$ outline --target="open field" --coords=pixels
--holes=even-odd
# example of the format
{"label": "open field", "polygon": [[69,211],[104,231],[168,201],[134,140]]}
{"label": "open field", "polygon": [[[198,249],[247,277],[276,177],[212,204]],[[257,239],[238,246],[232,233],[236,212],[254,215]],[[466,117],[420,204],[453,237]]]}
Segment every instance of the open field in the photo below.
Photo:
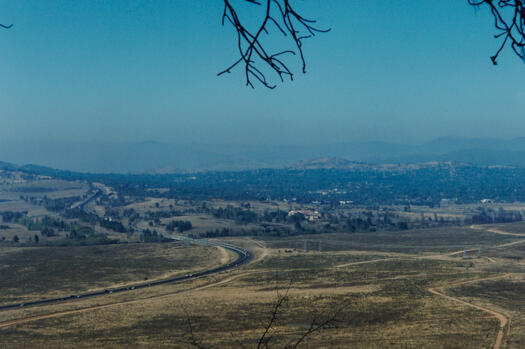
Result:
{"label": "open field", "polygon": [[[16,218],[2,216],[0,235],[6,238],[0,246],[0,304],[9,304],[105,289],[205,270],[228,263],[234,256],[224,249],[167,242],[178,236],[205,236],[249,249],[255,257],[248,265],[185,282],[45,305],[12,309],[0,312],[0,348],[44,347],[49,348],[191,348],[193,342],[208,348],[255,347],[280,296],[286,295],[268,335],[270,349],[298,340],[311,326],[330,318],[328,325],[307,337],[304,343],[306,348],[523,348],[525,328],[522,293],[525,273],[525,226],[522,222],[499,224],[475,224],[474,219],[518,219],[522,204],[453,205],[440,207],[400,205],[372,206],[305,204],[289,201],[231,201],[215,199],[196,200],[126,195],[106,185],[76,181],[63,181],[17,175],[1,177],[0,206],[21,214]],[[185,231],[167,227],[172,222],[192,223]],[[52,227],[56,234],[49,236],[38,230]],[[170,193],[160,187],[148,192]],[[318,216],[307,218],[309,213],[317,210]],[[299,217],[289,210],[303,210]],[[40,243],[34,241],[34,234],[40,234]],[[12,240],[15,234],[21,239],[18,243]]]}
{"label": "open field", "polygon": [[525,235],[525,222],[513,222],[515,223],[500,224],[496,224],[488,225],[487,228],[490,227],[490,229],[499,229],[509,233],[516,234],[523,234],[524,237]]}
{"label": "open field", "polygon": [[[323,331],[322,335],[313,337],[307,344],[314,347],[406,347],[406,343],[413,343],[413,347],[465,347],[468,343],[480,348],[491,346],[485,340],[486,332],[493,333],[496,329],[494,321],[469,310],[460,310],[428,295],[424,287],[434,281],[422,275],[416,276],[415,282],[406,268],[414,268],[418,264],[390,265],[386,263],[368,264],[366,272],[361,270],[362,266],[348,267],[336,274],[328,268],[321,268],[308,274],[302,271],[287,270],[277,278],[274,271],[259,274],[249,274],[217,287],[177,294],[166,298],[154,298],[140,302],[96,310],[90,313],[73,314],[58,318],[40,320],[23,326],[2,330],[3,339],[14,338],[10,345],[23,347],[24,343],[44,343],[52,347],[72,347],[81,343],[81,347],[113,346],[150,347],[185,347],[184,342],[188,340],[187,311],[192,318],[195,334],[214,347],[233,347],[236,341],[253,342],[254,335],[262,331],[262,325],[267,319],[276,295],[275,287],[286,288],[289,276],[293,276],[296,280],[289,291],[290,299],[283,312],[275,339],[280,342],[296,338],[316,314],[333,311],[335,305],[342,305],[340,328]],[[425,273],[453,271],[458,265],[444,262]],[[325,279],[327,283],[311,284],[311,275]],[[428,262],[424,262],[419,270],[428,269]],[[462,318],[466,315],[471,317],[466,323]],[[232,332],[234,336],[220,334]],[[103,342],[95,338],[107,338]]]}
{"label": "open field", "polygon": [[[51,348],[96,348],[100,347],[143,348],[191,348],[191,332],[205,347],[226,348],[242,346],[253,347],[254,341],[260,336],[269,317],[278,293],[287,292],[288,298],[271,333],[273,343],[284,343],[297,340],[315,318],[320,320],[337,311],[337,327],[331,327],[309,337],[306,348],[493,348],[499,329],[499,321],[480,309],[461,304],[429,292],[430,287],[452,285],[468,279],[470,283],[443,289],[446,293],[489,309],[501,310],[512,319],[509,331],[506,326],[503,342],[509,349],[522,347],[521,290],[524,276],[514,272],[511,279],[491,280],[476,283],[476,279],[485,279],[507,268],[516,269],[515,261],[497,255],[521,247],[517,238],[488,232],[482,228],[472,229],[466,227],[445,230],[405,231],[396,239],[396,233],[370,233],[370,238],[389,239],[392,248],[379,251],[351,249],[351,245],[327,249],[322,252],[301,253],[302,238],[295,252],[284,252],[284,246],[272,239],[230,238],[230,242],[241,242],[256,254],[254,261],[240,270],[194,281],[186,285],[168,285],[158,289],[76,303],[12,311],[0,314],[5,320],[58,312],[54,317],[42,317],[17,325],[0,327],[2,342],[6,348],[24,348],[29,345],[44,346]],[[480,237],[490,252],[492,261],[483,254],[479,257],[470,255],[465,259],[449,250],[460,241],[476,245]],[[411,236],[420,233],[414,244],[430,245],[439,240],[442,247],[429,248],[427,254],[395,247],[396,243],[405,246]],[[332,239],[340,239],[337,245],[341,246],[342,236],[333,235]],[[194,250],[187,254],[196,253],[202,257],[202,252]]]}
{"label": "open field", "polygon": [[309,240],[308,249],[313,250],[319,249],[319,240],[323,251],[362,250],[390,251],[415,253],[426,252],[439,252],[455,251],[468,247],[488,246],[517,240],[519,237],[507,235],[500,235],[489,232],[482,228],[470,229],[463,227],[443,227],[439,228],[418,229],[403,231],[397,231],[357,233],[342,233],[317,235],[301,235],[292,237],[274,238],[264,238],[265,243],[275,248],[304,250],[304,239]]}
{"label": "open field", "polygon": [[216,248],[186,245],[177,243],[169,244],[132,244],[72,247],[48,247],[4,248],[0,249],[0,273],[2,277],[2,286],[0,290],[0,304],[8,304],[55,297],[66,297],[73,293],[97,290],[140,281],[158,279],[210,268],[224,263],[223,252]]}
{"label": "open field", "polygon": [[0,229],[0,239],[3,240],[12,241],[15,235],[19,237],[20,241],[27,242],[29,238],[33,239],[35,234],[40,233],[38,232],[28,230],[25,226],[18,224],[2,224],[2,229]]}
{"label": "open field", "polygon": [[46,197],[51,199],[71,197],[81,197],[88,192],[89,188],[87,182],[57,180],[39,176],[35,178],[26,178],[23,175],[15,173],[10,177],[6,177],[6,173],[0,171],[0,212],[5,211],[21,211],[25,210],[29,211],[31,216],[39,216],[45,214],[46,210],[42,207],[33,205],[30,203],[21,199],[21,196],[39,198]]}

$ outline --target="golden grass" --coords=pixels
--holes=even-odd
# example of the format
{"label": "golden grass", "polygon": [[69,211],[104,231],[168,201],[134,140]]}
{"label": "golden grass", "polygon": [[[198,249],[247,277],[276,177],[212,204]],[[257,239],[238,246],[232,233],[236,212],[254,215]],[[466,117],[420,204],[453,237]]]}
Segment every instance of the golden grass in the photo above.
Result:
{"label": "golden grass", "polygon": [[[370,251],[339,251],[300,253],[284,253],[280,247],[271,248],[265,242],[247,238],[233,238],[228,241],[242,244],[255,252],[254,261],[243,268],[177,285],[167,285],[157,288],[39,308],[21,309],[0,313],[0,322],[38,316],[45,316],[12,326],[0,327],[0,347],[19,348],[31,347],[65,348],[188,348],[188,317],[196,337],[202,339],[204,346],[216,348],[252,347],[268,318],[278,290],[282,293],[289,287],[287,301],[272,335],[279,346],[298,337],[308,326],[313,317],[325,314],[342,305],[338,328],[330,328],[309,338],[306,348],[492,348],[499,328],[498,321],[483,311],[428,292],[427,288],[490,276],[509,268],[518,268],[519,263],[504,254],[507,247],[521,253],[517,244],[491,250],[491,260],[484,257],[464,260],[457,254],[436,253],[427,255]],[[504,343],[510,348],[521,348],[525,331],[525,318],[516,306],[498,298],[498,287],[505,287],[488,281],[449,288],[446,293],[491,309],[499,309],[510,316],[510,329],[506,329]],[[512,277],[513,287],[523,284],[523,273],[514,273]],[[216,250],[216,260],[223,262],[228,258],[224,251]]]}

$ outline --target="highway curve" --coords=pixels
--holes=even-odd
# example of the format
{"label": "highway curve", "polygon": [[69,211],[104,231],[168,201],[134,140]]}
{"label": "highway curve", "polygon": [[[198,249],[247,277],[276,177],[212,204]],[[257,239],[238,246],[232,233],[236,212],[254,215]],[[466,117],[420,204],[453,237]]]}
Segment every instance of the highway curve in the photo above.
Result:
{"label": "highway curve", "polygon": [[100,305],[90,306],[78,309],[68,310],[33,316],[0,322],[0,329],[45,319],[60,317],[66,315],[84,313],[84,312],[103,309],[120,305],[141,303],[147,300],[170,297],[176,294],[199,291],[200,290],[225,284],[237,279],[250,275],[260,273],[263,271],[256,271],[254,272],[246,272],[234,275],[225,279],[194,288],[185,290],[180,290],[170,293],[144,298],[135,299]]}
{"label": "highway curve", "polygon": [[224,243],[216,242],[201,239],[179,238],[194,244],[199,244],[207,246],[215,246],[227,249],[237,254],[237,259],[229,263],[212,269],[176,277],[155,281],[139,283],[124,287],[114,288],[110,288],[100,291],[76,294],[65,297],[52,298],[23,303],[17,303],[0,306],[0,311],[31,306],[35,306],[52,304],[65,302],[77,299],[82,299],[124,292],[167,284],[174,283],[178,283],[192,279],[217,273],[231,269],[247,263],[251,260],[252,254],[247,250],[240,247]]}

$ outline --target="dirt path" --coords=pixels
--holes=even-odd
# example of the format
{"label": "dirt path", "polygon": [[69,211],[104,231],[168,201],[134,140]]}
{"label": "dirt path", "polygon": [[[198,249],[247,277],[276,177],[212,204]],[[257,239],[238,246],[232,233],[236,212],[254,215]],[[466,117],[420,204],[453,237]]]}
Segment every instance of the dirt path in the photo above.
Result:
{"label": "dirt path", "polygon": [[250,237],[248,237],[247,240],[252,242],[258,246],[259,247],[263,249],[267,249],[267,247],[265,243],[259,240],[256,240]]}
{"label": "dirt path", "polygon": [[259,255],[254,258],[250,263],[250,264],[254,264],[261,261],[268,256],[271,252],[271,250],[267,247],[265,243],[259,240],[256,240],[250,237],[246,239],[258,246],[257,249],[259,251]]}
{"label": "dirt path", "polygon": [[[504,328],[510,320],[505,315],[494,310],[467,302],[456,297],[446,295],[438,290],[465,284],[480,282],[486,280],[490,280],[504,278],[511,275],[507,273],[490,277],[464,281],[459,282],[443,286],[438,286],[429,288],[428,291],[433,294],[447,299],[485,312],[490,314],[499,320],[500,326],[496,340],[492,349],[499,349],[502,345],[504,333]],[[470,229],[484,230],[492,233],[511,236],[521,237],[525,238],[525,234],[521,234],[506,232],[499,229],[485,229],[481,226],[471,224]],[[519,240],[489,247],[489,249],[503,248],[525,243],[525,239]],[[451,256],[456,255],[464,251],[457,251],[446,255]],[[495,262],[495,260],[489,257],[486,258],[491,262]],[[471,249],[466,251],[468,252],[478,250],[476,249]]]}
{"label": "dirt path", "polygon": [[[456,297],[450,296],[438,290],[442,289],[472,283],[509,277],[511,275],[507,273],[488,277],[471,280],[462,281],[442,286],[437,286],[428,288],[428,291],[433,294],[457,303],[471,307],[485,312],[496,318],[500,323],[500,327],[494,344],[493,349],[500,349],[503,341],[504,329],[509,321],[508,317],[503,314],[491,309],[464,301]],[[464,250],[434,255],[423,256],[405,257],[411,259],[444,259],[464,253]],[[335,268],[339,268],[347,266],[358,265],[383,261],[402,259],[400,256],[396,258],[384,258],[366,261],[355,262],[347,263],[335,266]],[[491,247],[492,248],[503,248],[525,243],[525,239],[502,244]],[[509,233],[496,229],[491,229],[486,231],[498,234],[517,236],[525,237],[525,234],[519,234]],[[466,250],[466,252],[478,251],[478,248]],[[471,229],[482,229],[476,226],[470,226]],[[495,262],[495,260],[489,257],[487,257],[490,262]]]}
{"label": "dirt path", "polygon": [[[506,232],[499,229],[485,229],[481,226],[477,225],[472,225],[468,227],[471,229],[484,230],[491,233],[510,236],[523,237],[524,239],[522,239],[515,241],[498,245],[493,246],[487,248],[490,249],[503,248],[507,247],[521,244],[525,244],[525,238],[525,234],[521,234]],[[472,250],[476,250],[478,249],[474,249]]]}
{"label": "dirt path", "polygon": [[[340,268],[348,266],[360,265],[365,264],[379,262],[383,261],[400,260],[404,259],[407,260],[420,259],[418,260],[425,259],[446,259],[450,257],[464,253],[464,250],[457,251],[451,252],[431,255],[417,256],[408,256],[390,257],[371,260],[346,263],[334,266],[334,268]],[[520,241],[502,245],[496,247],[503,247],[516,244],[517,243],[525,243],[525,240],[520,240]],[[466,252],[471,252],[479,250],[477,248],[466,250]]]}
{"label": "dirt path", "polygon": [[492,229],[484,229],[482,226],[478,225],[472,225],[468,227],[471,229],[484,230],[497,234],[515,236],[520,237],[524,237],[525,239],[525,234],[513,233],[503,231],[499,229],[494,228]]}
{"label": "dirt path", "polygon": [[448,288],[465,284],[481,282],[481,281],[498,279],[508,277],[511,275],[507,273],[507,274],[496,275],[494,276],[483,278],[471,280],[463,281],[442,286],[428,288],[428,291],[433,294],[447,299],[455,302],[461,304],[483,311],[490,314],[499,320],[500,326],[496,340],[494,344],[493,349],[500,349],[503,339],[504,329],[509,319],[503,314],[493,310],[474,304],[468,302],[452,296],[447,295],[437,289]]}
{"label": "dirt path", "polygon": [[505,235],[515,236],[520,237],[524,237],[525,239],[525,234],[512,233],[503,231],[498,229],[488,229],[487,231],[498,234]]}
{"label": "dirt path", "polygon": [[229,283],[230,282],[241,278],[250,275],[259,273],[263,273],[266,271],[255,271],[251,272],[247,272],[231,276],[231,277],[222,280],[209,284],[205,285],[186,291],[187,292],[193,292],[213,287]]}
{"label": "dirt path", "polygon": [[231,259],[230,253],[223,247],[221,247],[217,246],[217,247],[219,250],[221,255],[220,258],[220,264],[223,265],[228,263]]}
{"label": "dirt path", "polygon": [[371,260],[354,262],[346,263],[334,266],[334,268],[340,268],[349,266],[360,265],[366,264],[379,262],[383,261],[396,260],[401,259],[401,257],[391,257],[387,258],[384,258]]}

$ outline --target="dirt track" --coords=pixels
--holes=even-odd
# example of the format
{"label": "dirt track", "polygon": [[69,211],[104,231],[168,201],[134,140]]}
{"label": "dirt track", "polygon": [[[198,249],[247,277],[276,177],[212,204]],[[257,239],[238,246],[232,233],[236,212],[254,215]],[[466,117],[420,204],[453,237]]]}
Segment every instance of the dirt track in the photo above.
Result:
{"label": "dirt track", "polygon": [[256,249],[258,253],[255,254],[255,259],[254,257],[250,263],[250,264],[254,264],[264,259],[271,253],[269,248],[268,248],[264,242],[251,238],[247,238],[247,240],[257,245]]}
{"label": "dirt track", "polygon": [[337,265],[333,268],[340,268],[344,267],[351,266],[366,264],[379,262],[386,261],[401,259],[400,257],[391,257],[387,258],[384,258],[371,260],[354,262],[346,263],[338,265]]}
{"label": "dirt track", "polygon": [[[515,236],[520,237],[524,237],[525,239],[525,234],[513,233],[508,232],[500,230],[501,229],[492,228],[494,229],[486,229],[486,231],[491,232],[497,234]],[[484,230],[483,226],[479,225],[470,225],[469,228],[471,229]]]}
{"label": "dirt track", "polygon": [[[509,320],[505,315],[494,310],[467,302],[455,297],[449,296],[437,290],[440,289],[471,283],[508,277],[511,275],[507,273],[490,277],[464,281],[442,286],[432,287],[427,290],[433,294],[461,304],[469,306],[476,309],[481,310],[490,314],[499,320],[500,326],[496,340],[492,349],[499,349],[503,343],[504,329]],[[521,234],[506,232],[499,229],[487,229],[486,231],[497,234],[514,236],[519,237],[525,237],[525,234]],[[525,239],[503,244],[490,247],[493,249],[498,248],[503,248],[525,243]],[[483,227],[476,225],[472,225],[468,228],[475,229],[483,229]],[[463,251],[447,254],[450,256],[462,253]],[[494,260],[489,258],[489,261],[494,262]]]}
{"label": "dirt track", "polygon": [[[455,297],[449,296],[439,291],[441,289],[457,286],[464,284],[474,283],[489,280],[504,278],[511,275],[507,273],[488,277],[463,281],[447,285],[428,288],[428,291],[433,294],[447,299],[457,303],[465,305],[488,313],[499,320],[500,326],[497,337],[494,344],[493,349],[500,349],[503,342],[504,329],[509,320],[505,315],[494,310],[467,302]],[[436,259],[452,257],[463,253],[464,251],[460,250],[455,252],[440,254],[426,256],[412,257],[406,257],[412,259]],[[403,258],[384,258],[373,260],[348,263],[337,265],[336,268],[385,261]],[[490,247],[492,248],[503,248],[525,243],[525,239],[519,240]],[[498,229],[489,229],[488,231],[497,234],[525,237],[525,234],[508,233]],[[470,229],[482,229],[479,226],[471,225]],[[470,249],[465,252],[477,251],[477,249]],[[495,262],[494,260],[489,257],[489,262]]]}
{"label": "dirt track", "polygon": [[496,275],[489,277],[463,281],[443,286],[434,287],[428,288],[428,291],[433,294],[464,305],[486,312],[490,314],[499,320],[500,326],[496,340],[494,344],[493,349],[500,349],[503,339],[505,325],[508,323],[508,318],[503,314],[487,308],[467,302],[455,297],[447,295],[437,290],[440,289],[457,286],[465,284],[481,282],[481,281],[498,279],[508,277],[511,275],[507,273],[507,274]]}

